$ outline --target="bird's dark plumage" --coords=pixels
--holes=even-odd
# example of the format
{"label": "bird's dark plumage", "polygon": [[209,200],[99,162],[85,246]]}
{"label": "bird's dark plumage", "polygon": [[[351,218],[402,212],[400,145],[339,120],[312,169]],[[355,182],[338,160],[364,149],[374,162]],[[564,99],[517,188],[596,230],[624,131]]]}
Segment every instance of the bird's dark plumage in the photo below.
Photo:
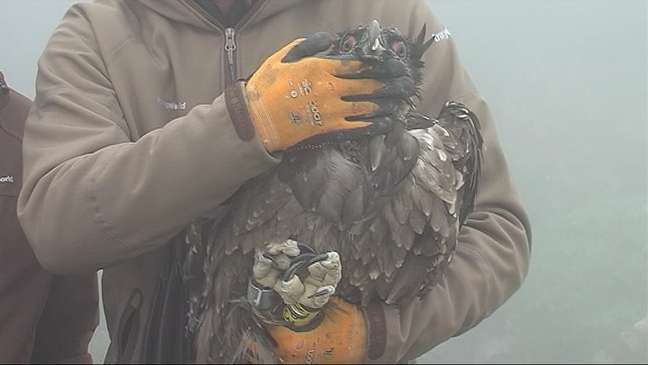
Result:
{"label": "bird's dark plumage", "polygon": [[[185,275],[201,290],[193,290],[190,300],[196,333],[197,362],[225,362],[242,361],[245,339],[250,338],[258,343],[260,360],[271,360],[272,339],[268,337],[245,297],[255,249],[272,240],[294,239],[307,244],[316,252],[337,251],[341,258],[343,276],[337,288],[337,295],[363,306],[376,299],[397,306],[428,293],[444,273],[455,251],[459,229],[473,208],[480,170],[480,150],[482,142],[477,117],[461,103],[448,101],[436,120],[414,112],[412,100],[405,100],[395,108],[393,128],[387,134],[320,146],[314,149],[297,147],[284,153],[283,160],[278,166],[247,182],[219,208],[213,217],[193,226],[187,233],[188,260]],[[330,53],[336,56],[360,59],[370,64],[380,62],[403,62],[415,83],[421,83],[422,55],[433,41],[425,41],[425,27],[417,39],[409,40],[396,29],[381,29],[374,23],[343,32]]]}

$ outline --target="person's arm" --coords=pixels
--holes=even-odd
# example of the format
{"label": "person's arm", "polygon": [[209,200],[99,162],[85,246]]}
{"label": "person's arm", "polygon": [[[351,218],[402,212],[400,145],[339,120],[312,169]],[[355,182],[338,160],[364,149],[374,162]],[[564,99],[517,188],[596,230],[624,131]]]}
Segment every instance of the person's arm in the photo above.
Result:
{"label": "person's arm", "polygon": [[432,45],[425,56],[424,83],[419,110],[431,116],[436,116],[444,103],[449,100],[455,100],[465,103],[479,118],[484,139],[483,163],[474,212],[470,214],[461,232],[456,253],[446,275],[432,291],[421,300],[416,300],[399,309],[383,305],[381,310],[373,310],[366,314],[369,330],[368,362],[394,362],[411,360],[425,353],[437,345],[472,328],[502,305],[521,285],[528,271],[531,239],[530,223],[517,191],[496,133],[494,121],[486,101],[477,91],[461,63],[452,37],[448,37],[444,26],[433,14],[426,2],[420,0],[418,8],[411,14],[416,14],[410,25],[413,34],[425,24],[428,31],[438,34],[438,42]]}
{"label": "person's arm", "polygon": [[161,246],[197,217],[213,208],[234,192],[243,181],[262,172],[279,161],[266,152],[257,138],[246,142],[238,138],[222,96],[216,98],[213,103],[196,106],[185,116],[176,119],[134,141],[129,126],[140,121],[127,121],[107,71],[108,60],[104,59],[88,19],[80,8],[75,6],[66,15],[53,34],[40,58],[34,104],[27,120],[24,139],[24,185],[19,198],[18,212],[21,223],[38,259],[46,269],[58,274],[77,273],[101,268]]}
{"label": "person's arm", "polygon": [[480,98],[474,100],[464,100],[481,118],[488,150],[475,211],[469,217],[461,232],[457,250],[445,276],[432,291],[420,300],[416,299],[399,308],[374,302],[362,311],[338,299],[335,306],[324,312],[325,318],[318,327],[303,332],[295,331],[283,326],[270,326],[269,331],[278,344],[277,354],[288,363],[295,359],[299,362],[308,357],[308,348],[299,348],[298,343],[312,343],[314,348],[320,350],[336,346],[335,357],[314,359],[314,363],[357,363],[364,355],[366,363],[396,363],[408,361],[422,355],[437,345],[472,328],[502,305],[520,286],[527,273],[530,247],[529,223],[508,173],[501,149],[496,142],[491,118],[484,101]]}
{"label": "person's arm", "polygon": [[99,323],[99,303],[97,274],[79,276],[53,276],[50,283],[46,302],[38,322],[30,360],[31,363],[89,364],[93,363],[93,359],[88,350],[88,346]]}
{"label": "person's arm", "polygon": [[381,326],[387,329],[384,351],[380,351],[380,339],[374,354],[369,353],[369,359],[379,362],[404,361],[418,357],[449,338],[460,334],[473,327],[500,307],[521,285],[528,271],[530,248],[530,228],[528,220],[510,177],[501,149],[497,143],[488,109],[482,98],[473,101],[465,100],[481,119],[485,137],[486,151],[475,212],[470,215],[460,235],[456,253],[446,275],[432,291],[421,300],[408,303],[401,310],[384,305],[384,323],[379,312],[367,314],[370,333]]}
{"label": "person's arm", "polygon": [[[360,63],[310,57],[311,47],[295,47],[296,52],[290,53],[290,67],[282,67],[288,47],[268,58],[247,83],[236,83],[211,103],[196,106],[186,115],[169,121],[132,120],[142,113],[133,112],[148,107],[137,105],[122,109],[132,95],[117,94],[108,67],[132,39],[113,40],[118,44],[99,45],[92,24],[79,4],[66,14],[54,33],[40,58],[35,101],[27,121],[24,140],[25,180],[18,204],[19,218],[39,260],[45,268],[55,273],[65,274],[97,269],[134,257],[163,245],[195,219],[212,210],[233,193],[246,180],[263,172],[280,161],[269,153],[282,151],[315,135],[370,129],[388,119],[374,118],[346,121],[345,117],[379,110],[379,104],[362,101],[343,102],[342,95],[359,94],[370,95],[384,84],[362,74]],[[320,111],[322,118],[318,123],[297,123],[294,112],[319,101],[331,110],[327,113]],[[300,77],[311,83],[313,90],[334,84],[334,92],[310,92],[311,87],[304,87],[303,95],[287,98],[284,94],[290,83],[290,77]],[[314,38],[307,45],[326,46],[331,39]],[[161,126],[150,131],[142,130],[145,123]],[[355,74],[353,79],[340,78],[340,74]],[[149,57],[138,61],[149,62]]]}
{"label": "person's arm", "polygon": [[[406,362],[422,355],[441,343],[468,330],[490,315],[519,289],[528,271],[531,239],[530,223],[517,191],[497,136],[492,115],[483,97],[479,94],[461,63],[453,40],[442,24],[433,14],[425,1],[419,1],[408,24],[411,35],[415,35],[425,25],[429,33],[436,33],[438,41],[433,44],[425,55],[424,81],[418,111],[434,117],[438,115],[444,103],[450,100],[462,102],[478,116],[484,138],[482,170],[474,212],[470,214],[461,232],[456,252],[445,276],[432,291],[420,300],[416,299],[399,308],[375,302],[362,312],[351,310],[332,313],[333,320],[325,317],[322,326],[303,332],[295,332],[281,326],[271,326],[269,330],[278,344],[278,353],[283,359],[296,358],[303,361],[305,349],[295,350],[296,343],[313,343],[316,349],[323,349],[332,344],[325,339],[338,337],[355,344],[346,351],[337,350],[333,362],[358,362],[358,347],[365,343],[364,356],[367,363],[391,363]],[[329,361],[318,357],[314,363]]]}
{"label": "person's arm", "polygon": [[21,185],[22,175],[21,142],[23,127],[31,102],[27,97],[10,88],[5,81],[3,74],[0,70],[0,363],[28,363],[29,359],[33,336],[46,295],[51,276],[40,267],[22,231],[16,215],[16,202]]}
{"label": "person's arm", "polygon": [[82,277],[59,277],[45,271],[38,262],[21,228],[16,215],[16,202],[22,181],[22,169],[21,146],[24,124],[31,102],[27,97],[7,87],[0,70],[0,176],[7,177],[0,186],[0,230],[2,236],[0,250],[0,363],[92,363],[92,358],[88,351],[88,345],[98,322],[98,301],[97,278],[95,274]]}

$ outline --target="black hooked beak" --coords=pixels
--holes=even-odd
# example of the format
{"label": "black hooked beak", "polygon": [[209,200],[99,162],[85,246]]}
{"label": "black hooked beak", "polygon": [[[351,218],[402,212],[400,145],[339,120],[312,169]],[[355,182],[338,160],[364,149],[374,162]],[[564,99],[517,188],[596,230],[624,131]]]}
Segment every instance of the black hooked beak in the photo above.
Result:
{"label": "black hooked beak", "polygon": [[378,21],[374,19],[368,27],[367,36],[366,42],[363,47],[364,55],[367,56],[380,56],[385,49],[381,43],[381,30]]}

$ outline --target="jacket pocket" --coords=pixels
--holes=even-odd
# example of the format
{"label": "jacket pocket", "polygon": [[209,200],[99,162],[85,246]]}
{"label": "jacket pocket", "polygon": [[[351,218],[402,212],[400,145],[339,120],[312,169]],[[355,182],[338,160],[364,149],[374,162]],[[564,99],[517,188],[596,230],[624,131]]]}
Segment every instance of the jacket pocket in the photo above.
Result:
{"label": "jacket pocket", "polygon": [[132,292],[120,317],[118,326],[117,349],[117,363],[131,363],[138,338],[140,325],[140,314],[143,301],[143,293],[139,288],[135,288]]}

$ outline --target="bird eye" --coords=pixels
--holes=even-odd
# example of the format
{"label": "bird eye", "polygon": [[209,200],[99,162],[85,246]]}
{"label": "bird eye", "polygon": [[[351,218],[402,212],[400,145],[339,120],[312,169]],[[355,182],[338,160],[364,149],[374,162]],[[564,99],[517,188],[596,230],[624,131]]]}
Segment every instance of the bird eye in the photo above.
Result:
{"label": "bird eye", "polygon": [[392,46],[392,50],[398,58],[403,58],[407,57],[407,46],[404,41],[396,41]]}
{"label": "bird eye", "polygon": [[356,40],[354,36],[347,36],[341,40],[340,51],[343,52],[350,52],[354,48],[356,44]]}

